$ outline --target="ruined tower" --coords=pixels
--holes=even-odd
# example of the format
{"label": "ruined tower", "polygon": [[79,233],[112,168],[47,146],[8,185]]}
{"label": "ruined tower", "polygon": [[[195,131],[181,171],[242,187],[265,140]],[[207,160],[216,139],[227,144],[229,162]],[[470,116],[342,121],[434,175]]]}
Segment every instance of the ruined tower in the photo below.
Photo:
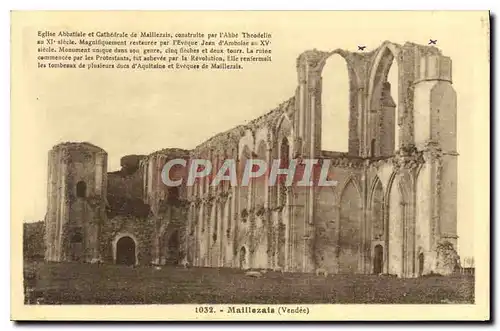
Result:
{"label": "ruined tower", "polygon": [[46,243],[45,260],[58,262],[65,261],[85,261],[89,262],[100,257],[99,249],[100,233],[101,226],[106,216],[105,211],[105,202],[107,182],[107,154],[103,149],[88,143],[63,143],[56,146],[49,152],[47,198],[47,212],[45,220],[45,239]]}
{"label": "ruined tower", "polygon": [[418,240],[417,247],[420,259],[426,252],[428,257],[423,264],[423,271],[434,271],[440,273],[446,272],[446,263],[439,245],[451,243],[456,250],[457,241],[457,145],[456,140],[457,114],[456,94],[452,85],[452,64],[450,58],[438,54],[423,56],[421,59],[414,91],[414,111],[415,143],[416,149],[422,151],[424,160],[416,181],[416,197],[417,201],[416,222],[420,227],[422,235]]}

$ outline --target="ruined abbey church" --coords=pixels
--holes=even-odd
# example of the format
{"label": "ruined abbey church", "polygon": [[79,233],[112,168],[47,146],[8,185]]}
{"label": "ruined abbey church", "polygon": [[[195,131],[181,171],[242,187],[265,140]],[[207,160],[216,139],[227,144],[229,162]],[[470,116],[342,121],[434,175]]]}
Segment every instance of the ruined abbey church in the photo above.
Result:
{"label": "ruined abbey church", "polygon": [[[445,256],[457,251],[457,214],[456,94],[452,86],[452,62],[436,48],[409,43],[402,45],[386,42],[373,51],[357,53],[340,50],[325,52],[314,50],[304,52],[297,58],[297,87],[293,96],[265,115],[250,122],[214,136],[192,150],[166,149],[147,155],[131,155],[121,158],[121,171],[107,172],[107,152],[91,143],[64,143],[57,145],[49,152],[48,205],[45,220],[45,260],[115,263],[134,265],[153,265],[176,264],[186,260],[195,267],[264,268],[295,272],[313,272],[320,268],[332,273],[396,274],[401,277],[412,277],[443,270],[446,266]],[[233,187],[226,181],[215,187],[203,180],[192,186],[167,187],[162,181],[161,172],[165,162],[175,158],[209,158],[216,169],[225,159],[232,158],[242,163],[253,157],[265,160],[301,158],[331,160],[331,171],[339,185],[332,187],[271,186],[262,181],[252,182],[250,186]],[[348,152],[322,150],[322,93],[322,71],[330,56],[341,56],[346,62],[349,78],[349,110]],[[397,86],[391,86],[386,78],[393,62],[397,62]]]}

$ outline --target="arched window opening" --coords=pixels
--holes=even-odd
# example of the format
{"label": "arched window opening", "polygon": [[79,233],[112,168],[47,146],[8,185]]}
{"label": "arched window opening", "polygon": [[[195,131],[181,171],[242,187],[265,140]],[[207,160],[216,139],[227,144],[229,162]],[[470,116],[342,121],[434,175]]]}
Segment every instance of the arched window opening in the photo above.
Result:
{"label": "arched window opening", "polygon": [[249,159],[252,157],[250,149],[246,145],[241,154],[240,160],[238,168],[238,180],[240,184],[239,187],[239,210],[241,217],[242,222],[246,222],[246,218],[248,215],[248,201],[249,189],[248,185],[242,183],[243,175],[246,166]]}
{"label": "arched window opening", "polygon": [[284,137],[281,142],[280,151],[280,168],[288,168],[289,164],[290,152],[290,148],[288,140],[286,137]]}
{"label": "arched window opening", "polygon": [[245,269],[246,267],[246,250],[244,246],[243,245],[240,249],[240,254],[239,258],[240,266],[241,269]]}
{"label": "arched window opening", "polygon": [[86,191],[87,187],[85,182],[83,181],[79,181],[76,186],[76,191],[77,197],[82,198],[86,197]]}
{"label": "arched window opening", "polygon": [[169,187],[168,190],[168,201],[171,203],[175,203],[179,201],[179,188],[177,187]]}
{"label": "arched window opening", "polygon": [[350,91],[348,70],[346,61],[339,55],[334,55],[327,59],[322,72],[322,83],[321,104],[322,108],[321,117],[321,149],[327,151],[348,152],[350,107]]}

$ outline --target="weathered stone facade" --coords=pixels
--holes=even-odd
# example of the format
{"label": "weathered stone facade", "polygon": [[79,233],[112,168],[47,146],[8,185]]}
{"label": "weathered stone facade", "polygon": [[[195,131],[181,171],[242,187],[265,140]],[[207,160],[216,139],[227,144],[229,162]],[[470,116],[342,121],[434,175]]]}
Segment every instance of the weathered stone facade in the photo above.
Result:
{"label": "weathered stone facade", "polygon": [[49,154],[49,168],[48,209],[45,221],[45,238],[46,244],[45,259],[49,261],[75,261],[88,262],[101,261],[106,263],[151,264],[179,263],[181,258],[180,242],[186,217],[185,197],[177,192],[175,196],[169,196],[169,190],[159,179],[160,172],[152,169],[162,169],[160,163],[172,158],[186,157],[189,152],[178,149],[166,149],[147,156],[131,155],[122,158],[122,170],[107,174],[107,154],[102,149],[87,143],[64,143],[54,147]]}
{"label": "weathered stone facade", "polygon": [[[135,243],[135,263],[172,264],[185,257],[194,266],[248,268],[279,268],[287,271],[312,272],[321,267],[331,273],[391,273],[405,278],[442,270],[440,246],[456,248],[456,191],[457,177],[456,128],[456,97],[451,80],[451,61],[436,48],[407,43],[403,45],[386,42],[370,53],[354,53],[341,50],[331,52],[305,51],[297,60],[298,84],[295,95],[267,114],[247,124],[216,135],[191,151],[170,149],[137,158],[137,166],[132,166],[120,180],[109,179],[116,175],[106,173],[106,152],[90,144],[66,144],[55,146],[49,157],[49,201],[46,224],[47,247],[45,259],[59,261],[69,259],[74,250],[70,239],[76,228],[84,234],[84,261],[99,258],[117,263],[117,247],[120,237],[131,237]],[[269,186],[266,179],[251,182],[250,186],[232,186],[226,181],[217,186],[209,186],[209,177],[194,185],[169,188],[161,182],[161,171],[167,160],[178,157],[209,159],[217,170],[225,159],[233,158],[240,164],[251,158],[265,160],[270,164],[272,160],[309,159],[331,160],[331,171],[339,184],[334,187]],[[347,153],[322,150],[322,71],[327,59],[336,53],[346,60],[349,76],[349,148]],[[398,87],[391,87],[386,77],[394,60],[398,65]],[[108,203],[112,200],[138,207],[121,215]],[[83,198],[74,198],[78,181],[86,181],[87,195]],[[391,90],[398,91],[397,106],[391,96]],[[122,193],[116,192],[117,185],[124,188]]]}

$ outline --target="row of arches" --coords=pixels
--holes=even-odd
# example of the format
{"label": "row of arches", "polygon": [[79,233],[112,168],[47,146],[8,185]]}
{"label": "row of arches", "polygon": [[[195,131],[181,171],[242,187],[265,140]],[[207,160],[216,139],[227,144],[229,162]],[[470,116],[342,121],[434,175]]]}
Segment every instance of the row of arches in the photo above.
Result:
{"label": "row of arches", "polygon": [[[417,221],[414,197],[414,182],[411,175],[406,173],[392,173],[385,186],[377,175],[370,183],[366,207],[362,200],[363,195],[358,182],[354,176],[348,176],[341,186],[336,189],[330,188],[321,188],[316,198],[316,210],[317,240],[316,245],[318,261],[326,269],[339,273],[386,273],[409,276],[423,274],[425,249],[429,247],[420,237]],[[428,227],[430,223],[422,222],[420,229]]]}

